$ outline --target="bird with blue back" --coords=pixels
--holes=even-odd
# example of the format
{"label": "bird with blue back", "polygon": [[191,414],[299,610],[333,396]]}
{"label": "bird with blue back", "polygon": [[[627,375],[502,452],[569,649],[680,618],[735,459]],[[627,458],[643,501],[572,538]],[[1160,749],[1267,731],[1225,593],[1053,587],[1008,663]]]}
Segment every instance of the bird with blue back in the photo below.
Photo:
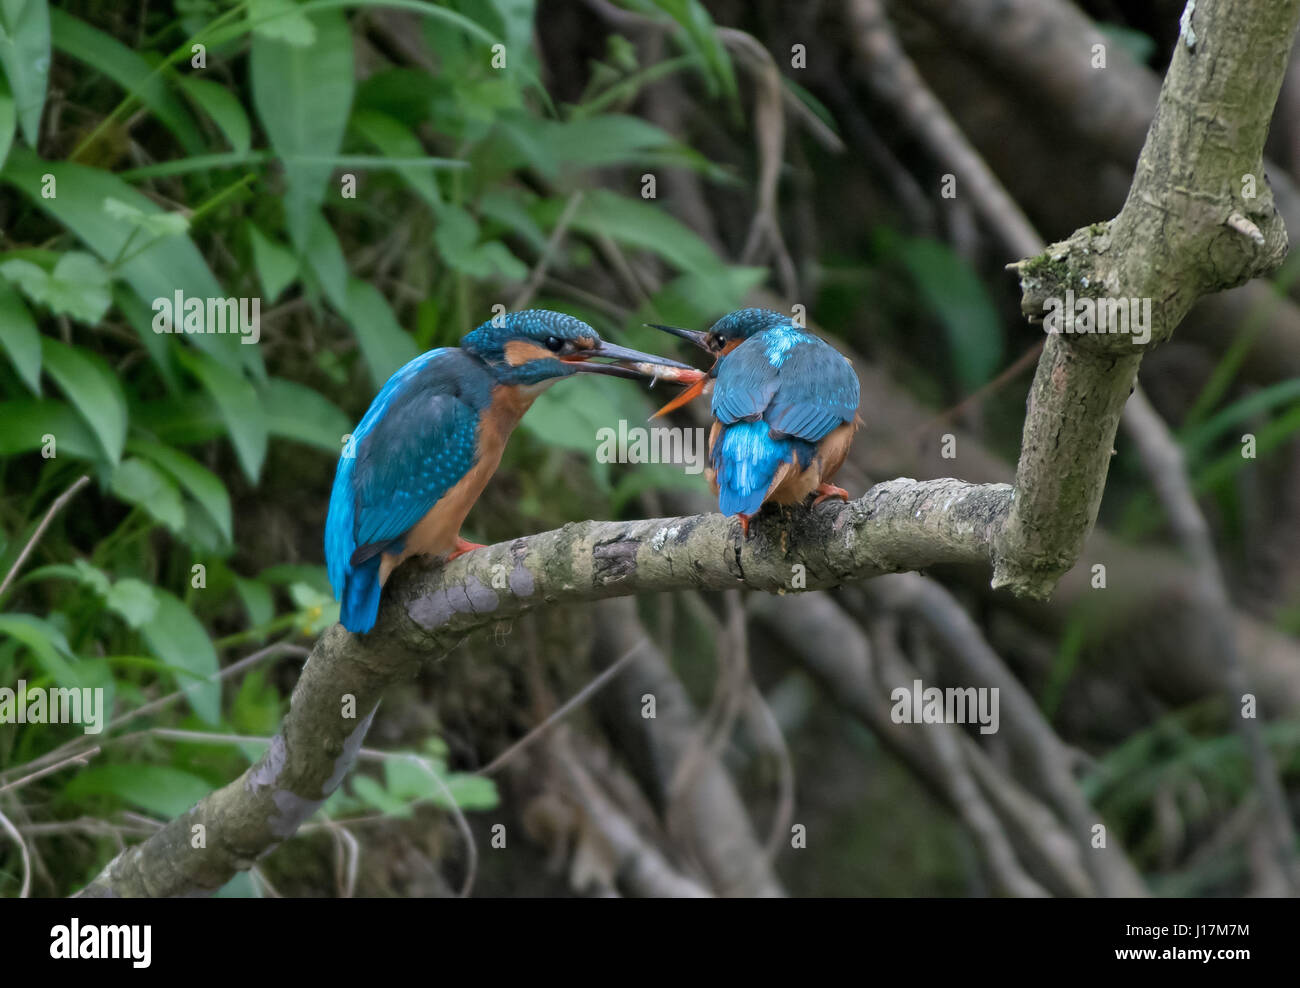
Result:
{"label": "bird with blue back", "polygon": [[745,538],[749,536],[750,520],[765,503],[796,504],[815,493],[814,505],[829,497],[848,498],[848,492],[830,482],[844,461],[861,420],[858,414],[860,383],[849,359],[782,313],[760,308],[747,308],[728,313],[705,332],[658,325],[654,327],[689,340],[716,357],[711,370],[656,413],[658,417],[709,393],[714,421],[709,438],[706,474],[724,515],[739,517]]}
{"label": "bird with blue back", "polygon": [[481,546],[461,539],[460,527],[498,465],[508,437],[539,393],[562,378],[584,373],[689,383],[703,378],[703,373],[682,363],[603,342],[591,326],[566,314],[541,309],[499,315],[466,335],[459,346],[430,350],[411,360],[389,378],[351,436],[338,463],[326,523],[325,546],[329,578],[341,608],[341,622],[350,632],[367,632],[375,625],[383,586],[397,566],[413,555],[451,559]]}

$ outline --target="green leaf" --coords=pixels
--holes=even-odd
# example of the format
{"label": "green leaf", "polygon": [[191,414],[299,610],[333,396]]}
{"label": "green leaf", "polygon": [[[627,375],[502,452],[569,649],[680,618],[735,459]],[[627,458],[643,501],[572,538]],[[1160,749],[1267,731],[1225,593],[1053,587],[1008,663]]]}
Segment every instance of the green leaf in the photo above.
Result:
{"label": "green leaf", "polygon": [[163,590],[155,588],[157,611],[153,619],[144,625],[141,630],[153,654],[167,664],[192,673],[194,678],[178,675],[178,686],[183,689],[195,714],[211,725],[220,721],[221,685],[219,681],[207,679],[218,672],[217,654],[203,626],[178,598]]}
{"label": "green leaf", "polygon": [[15,259],[0,263],[0,276],[17,285],[33,302],[46,306],[55,314],[65,314],[78,321],[94,325],[103,317],[111,302],[108,275],[98,260],[85,252],[73,251],[60,256],[52,272],[26,260]]}
{"label": "green leaf", "polygon": [[212,785],[201,777],[173,767],[142,764],[113,764],[105,763],[90,766],[74,774],[61,795],[67,800],[81,800],[95,796],[110,795],[165,820],[180,816],[212,790]]}
{"label": "green leaf", "polygon": [[310,236],[308,245],[300,250],[316,283],[323,291],[333,307],[342,314],[347,314],[348,269],[341,245],[331,226],[319,211],[314,211],[309,218]]}
{"label": "green leaf", "polygon": [[0,0],[0,64],[7,79],[17,117],[28,145],[36,148],[47,87],[51,53],[49,9],[45,0]]}
{"label": "green leaf", "polygon": [[388,816],[398,818],[407,818],[411,816],[411,807],[403,800],[391,794],[379,783],[368,776],[356,774],[351,777],[350,785],[353,792],[364,804]]}
{"label": "green leaf", "polygon": [[[463,773],[449,773],[442,761],[435,761],[432,767],[408,758],[394,757],[384,760],[385,783],[389,793],[407,802],[428,801],[446,809],[450,808],[449,792],[456,805],[466,810],[482,810],[495,808],[499,801],[495,784],[492,779]],[[441,777],[446,789],[438,784],[434,771]]]}
{"label": "green leaf", "polygon": [[178,80],[182,88],[189,97],[217,126],[225,137],[235,155],[246,155],[251,150],[251,127],[246,113],[238,98],[225,87],[213,81],[183,74]]}
{"label": "green leaf", "polygon": [[118,614],[133,628],[139,628],[155,616],[157,608],[156,598],[150,585],[133,578],[125,578],[114,584],[107,574],[80,557],[72,567],[44,567],[41,575],[61,575],[60,570],[71,570],[71,574],[82,584],[92,589],[105,603],[108,608]]}
{"label": "green leaf", "polygon": [[105,602],[109,609],[120,615],[131,628],[138,629],[155,618],[158,606],[153,589],[149,584],[135,578],[123,578],[112,585],[105,597]]}
{"label": "green leaf", "polygon": [[42,337],[42,356],[45,370],[55,381],[95,434],[102,449],[112,463],[116,464],[120,459],[125,441],[127,425],[127,405],[119,380],[99,357],[48,337]]}
{"label": "green leaf", "polygon": [[939,319],[946,333],[957,379],[964,390],[971,391],[988,381],[1001,365],[1003,350],[1002,327],[995,308],[978,276],[951,248],[941,242],[917,238],[898,241],[897,247],[900,258],[923,298]]}
{"label": "green leaf", "polygon": [[[396,159],[421,157],[425,152],[419,140],[412,131],[399,121],[383,113],[371,110],[358,110],[352,114],[351,123],[352,128],[386,157]],[[436,179],[427,168],[416,166],[403,166],[398,169],[399,173],[411,188],[436,210],[442,207],[442,199]]]}
{"label": "green leaf", "polygon": [[450,809],[452,803],[466,811],[495,809],[499,801],[495,783],[492,779],[465,773],[455,773],[445,778],[447,789],[450,796],[440,791],[430,797],[433,803],[445,809]]}
{"label": "green leaf", "polygon": [[147,440],[133,439],[126,444],[128,451],[147,458],[171,475],[203,509],[216,526],[227,543],[231,542],[233,536],[230,498],[227,489],[219,477],[187,455],[169,446]]}
{"label": "green leaf", "polygon": [[332,593],[324,593],[307,583],[295,582],[289,586],[290,596],[297,608],[300,629],[304,634],[313,635],[319,634],[339,620],[340,605],[334,600]]}
{"label": "green leaf", "polygon": [[298,277],[299,268],[297,259],[291,250],[275,242],[264,234],[250,221],[246,225],[249,234],[254,263],[268,304],[276,301],[287,287]]}
{"label": "green leaf", "polygon": [[411,337],[400,327],[382,294],[367,282],[353,278],[348,281],[347,314],[370,372],[374,387],[377,392],[394,372],[417,355],[418,351]]}
{"label": "green leaf", "polygon": [[256,482],[266,453],[267,430],[257,392],[248,380],[236,371],[231,370],[201,354],[183,348],[176,351],[179,362],[200,381],[215,403],[225,423],[244,472],[250,481]]}
{"label": "green leaf", "polygon": [[251,628],[257,628],[267,624],[274,618],[274,603],[270,590],[259,581],[235,577],[235,585],[249,618],[248,623]]}
{"label": "green leaf", "polygon": [[33,393],[40,396],[41,342],[36,325],[18,294],[6,283],[0,280],[0,323],[5,329],[0,335],[0,345],[7,353],[21,379]]}
{"label": "green leaf", "polygon": [[256,35],[300,47],[311,46],[316,40],[316,29],[311,21],[293,0],[248,0],[248,21]]}
{"label": "green leaf", "polygon": [[548,237],[528,210],[528,198],[531,194],[512,186],[498,184],[485,191],[479,200],[478,207],[482,216],[525,241],[539,254],[545,251]]}
{"label": "green leaf", "polygon": [[204,149],[204,141],[192,116],[184,104],[169,87],[165,75],[155,73],[154,68],[147,60],[112,36],[58,8],[53,8],[50,15],[53,45],[60,51],[102,73],[145,106],[174,134],[187,153],[197,153]]}
{"label": "green leaf", "polygon": [[677,37],[685,50],[697,52],[709,67],[710,71],[705,77],[711,96],[720,89],[728,97],[734,99],[737,93],[736,81],[730,59],[724,46],[718,37],[716,28],[705,6],[698,0],[653,0],[654,4],[675,20],[684,30],[684,34]]}
{"label": "green leaf", "polygon": [[669,281],[647,304],[642,306],[632,321],[631,345],[642,345],[651,350],[663,344],[662,334],[641,335],[645,323],[665,323],[683,326],[701,324],[716,318],[717,314],[739,308],[750,291],[765,280],[768,273],[764,267],[725,266],[689,271]]}
{"label": "green leaf", "polygon": [[574,214],[571,227],[582,232],[607,236],[619,243],[652,251],[683,271],[699,271],[724,267],[722,261],[700,237],[678,220],[658,206],[643,200],[625,197],[604,189],[595,189],[588,193]]}
{"label": "green leaf", "polygon": [[10,149],[17,125],[15,106],[6,81],[4,77],[0,74],[0,170],[2,170]]}
{"label": "green leaf", "polygon": [[449,266],[475,279],[486,279],[499,276],[507,280],[522,280],[528,273],[528,268],[499,241],[479,243],[479,225],[468,212],[456,206],[445,206],[439,214],[439,224],[433,236],[440,254]]}
{"label": "green leaf", "polygon": [[[234,728],[241,734],[260,735],[275,735],[284,709],[280,690],[267,682],[264,669],[253,669],[245,676],[230,708],[230,720]],[[251,755],[252,743],[246,742],[240,746]],[[260,757],[260,752],[252,758]]]}
{"label": "green leaf", "polygon": [[299,383],[272,377],[261,392],[266,427],[271,434],[317,447],[337,457],[342,449],[342,437],[352,431],[353,423],[338,407],[317,392]]}
{"label": "green leaf", "polygon": [[527,51],[531,44],[535,16],[536,0],[488,0],[490,6],[494,9],[500,20],[507,49],[516,52]]}
{"label": "green leaf", "polygon": [[174,337],[154,331],[153,324],[156,313],[152,307],[147,305],[126,285],[119,282],[114,286],[113,300],[118,309],[135,331],[142,345],[156,366],[169,392],[175,394],[180,391],[181,381],[173,357],[173,348],[182,346]]}
{"label": "green leaf", "polygon": [[91,589],[101,597],[105,597],[111,588],[111,579],[105,572],[84,559],[77,558],[74,562],[72,569],[78,581]]}
{"label": "green leaf", "polygon": [[59,686],[73,688],[83,685],[84,678],[75,667],[76,658],[62,632],[52,624],[34,615],[12,613],[0,615],[0,635],[14,638],[27,647],[43,672]]}
{"label": "green leaf", "polygon": [[648,154],[659,152],[683,153],[687,150],[664,130],[640,118],[617,114],[602,114],[565,121],[548,120],[520,112],[503,120],[502,127],[526,154],[530,163],[545,175],[553,176],[561,164],[572,163],[586,169],[618,164],[645,162]]}
{"label": "green leaf", "polygon": [[254,103],[273,149],[283,162],[288,186],[284,202],[290,237],[301,252],[307,252],[313,214],[321,204],[332,169],[329,163],[304,159],[337,154],[342,141],[353,96],[354,78],[352,36],[342,11],[318,10],[310,16],[317,35],[311,46],[292,45],[259,32],[254,35],[251,54],[251,73]]}
{"label": "green leaf", "polygon": [[45,436],[52,436],[56,445],[53,451],[56,456],[68,455],[83,460],[98,461],[104,457],[103,448],[85,421],[69,404],[53,399],[24,399],[0,403],[0,456],[13,456],[40,449],[46,444]]}
{"label": "green leaf", "polygon": [[173,481],[152,465],[143,460],[133,457],[123,461],[114,472],[110,480],[110,490],[122,500],[142,507],[156,520],[165,525],[174,533],[179,533],[185,523],[185,512],[178,488]]}
{"label": "green leaf", "polygon": [[1300,379],[1290,379],[1269,386],[1244,396],[1225,407],[1212,417],[1190,429],[1184,429],[1179,437],[1188,461],[1194,461],[1203,455],[1213,442],[1230,429],[1265,415],[1277,406],[1300,400]]}
{"label": "green leaf", "polygon": [[188,218],[178,212],[166,212],[160,213],[148,212],[112,197],[104,199],[103,208],[108,215],[153,237],[160,239],[187,233],[190,225]]}
{"label": "green leaf", "polygon": [[332,592],[326,568],[321,565],[293,564],[278,564],[267,568],[259,574],[258,579],[267,584],[287,586],[299,582],[316,589],[322,595],[327,596]]}
{"label": "green leaf", "polygon": [[[59,162],[44,161],[23,146],[14,147],[0,180],[13,186],[89,246],[101,258],[114,267],[114,272],[128,283],[147,306],[158,298],[172,298],[178,289],[187,297],[208,298],[226,296],[190,237],[173,237],[146,247],[138,231],[120,224],[103,210],[104,200],[114,198],[149,214],[164,212],[161,208],[114,175],[100,169]],[[262,371],[259,347],[239,345],[239,334],[197,334],[189,338],[196,346],[230,367],[247,366],[256,373]],[[41,194],[46,173],[54,177],[58,193],[48,199]]]}

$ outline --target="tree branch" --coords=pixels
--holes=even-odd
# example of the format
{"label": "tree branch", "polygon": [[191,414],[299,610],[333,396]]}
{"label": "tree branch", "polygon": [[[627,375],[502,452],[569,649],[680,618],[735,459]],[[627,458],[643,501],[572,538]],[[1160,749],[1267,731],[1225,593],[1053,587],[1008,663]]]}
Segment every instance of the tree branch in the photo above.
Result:
{"label": "tree branch", "polygon": [[794,510],[787,524],[770,516],[756,521],[748,542],[741,537],[739,522],[716,515],[621,522],[585,522],[475,551],[444,566],[417,562],[406,565],[390,580],[375,630],[354,636],[337,624],[319,638],[294,691],[289,714],[265,755],[237,780],[211,794],[143,842],[119,854],[81,895],[172,896],[213,891],[295,831],[337,787],[351,768],[383,691],[389,684],[414,674],[419,661],[439,658],[472,631],[537,607],[678,589],[722,590],[741,587],[774,592],[823,588],[940,562],[988,563],[993,534],[1009,503],[1011,489],[1005,484],[976,485],[945,479],[920,482],[901,479],[878,485],[854,502],[829,502],[810,511]]}
{"label": "tree branch", "polygon": [[[1130,333],[1049,334],[1031,392],[1016,480],[1017,496],[999,538],[994,583],[1031,596],[1047,596],[1061,574],[1073,564],[1097,515],[1117,426],[1145,349],[1168,338],[1198,297],[1243,283],[1278,268],[1287,250],[1286,232],[1264,175],[1261,154],[1300,13],[1300,0],[1224,0],[1195,7],[1195,37],[1180,37],[1127,201],[1115,220],[1083,228],[1037,257],[1019,262],[1023,312],[1041,319],[1049,299],[1094,298],[1150,300],[1149,340]],[[1255,232],[1244,235],[1243,221]]]}

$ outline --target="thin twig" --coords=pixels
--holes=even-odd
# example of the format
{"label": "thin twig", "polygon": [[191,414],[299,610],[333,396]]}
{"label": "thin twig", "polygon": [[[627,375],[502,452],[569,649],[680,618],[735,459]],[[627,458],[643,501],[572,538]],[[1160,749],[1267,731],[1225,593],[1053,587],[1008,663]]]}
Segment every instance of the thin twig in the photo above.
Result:
{"label": "thin twig", "polygon": [[525,308],[531,301],[546,275],[552,261],[567,232],[570,223],[584,197],[584,191],[579,189],[570,196],[546,243],[542,252],[527,281],[513,301],[511,308],[515,311]]}
{"label": "thin twig", "polygon": [[588,699],[604,686],[646,645],[648,640],[643,638],[545,719],[485,766],[474,773],[483,776],[491,775],[504,765],[521,750],[531,744],[561,721],[569,713]]}
{"label": "thin twig", "polygon": [[4,813],[0,810],[0,827],[18,844],[22,858],[24,875],[22,885],[19,894],[19,898],[26,898],[30,897],[31,881],[31,861],[29,849],[23,836]]}
{"label": "thin twig", "polygon": [[89,483],[89,475],[83,475],[52,503],[48,510],[8,572],[4,580],[0,584],[0,597],[2,597],[19,570],[49,525],[53,518],[72,497],[84,486]]}
{"label": "thin twig", "polygon": [[0,793],[17,789],[40,778],[61,770],[72,764],[84,766],[89,759],[100,753],[101,748],[97,745],[87,750],[70,755],[54,764],[33,772],[14,781],[0,786]]}

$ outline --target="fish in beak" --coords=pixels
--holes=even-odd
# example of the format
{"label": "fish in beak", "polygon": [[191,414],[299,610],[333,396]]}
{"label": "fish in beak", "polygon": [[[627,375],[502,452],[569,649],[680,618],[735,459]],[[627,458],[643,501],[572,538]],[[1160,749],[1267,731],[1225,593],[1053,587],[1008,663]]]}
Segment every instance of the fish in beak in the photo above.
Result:
{"label": "fish in beak", "polygon": [[740,339],[729,341],[719,353],[708,345],[709,332],[700,331],[659,324],[647,324],[647,325],[686,340],[707,352],[717,354],[712,370],[693,382],[677,396],[652,415],[651,419],[661,417],[687,404],[694,399],[710,393],[718,360],[741,343]]}
{"label": "fish in beak", "polygon": [[[703,379],[704,372],[683,363],[602,341],[600,346],[561,357],[562,362],[575,365],[575,371],[581,373],[593,373],[635,379],[665,380],[676,383],[695,383]],[[591,363],[592,358],[605,358],[614,363]]]}

